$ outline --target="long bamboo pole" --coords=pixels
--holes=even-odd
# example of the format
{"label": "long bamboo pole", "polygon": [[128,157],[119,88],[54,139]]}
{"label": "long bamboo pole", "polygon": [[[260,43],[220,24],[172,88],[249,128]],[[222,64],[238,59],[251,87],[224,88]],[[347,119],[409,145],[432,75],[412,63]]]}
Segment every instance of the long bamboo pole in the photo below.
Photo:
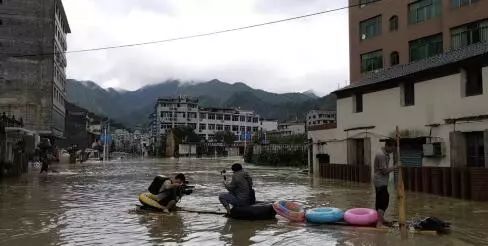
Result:
{"label": "long bamboo pole", "polygon": [[399,128],[400,127],[396,126],[396,149],[397,157],[396,164],[399,169],[398,170],[398,175],[397,192],[399,219],[399,225],[402,239],[407,239],[408,235],[407,232],[406,223],[406,219],[405,194],[403,178],[400,157],[400,133]]}

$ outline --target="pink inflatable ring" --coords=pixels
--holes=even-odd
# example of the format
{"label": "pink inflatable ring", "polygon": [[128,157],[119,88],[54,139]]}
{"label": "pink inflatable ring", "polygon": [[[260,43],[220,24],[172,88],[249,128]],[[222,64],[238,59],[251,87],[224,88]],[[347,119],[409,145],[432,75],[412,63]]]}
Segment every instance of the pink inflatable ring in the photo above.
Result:
{"label": "pink inflatable ring", "polygon": [[378,216],[377,211],[372,209],[366,208],[354,208],[346,211],[344,215],[344,220],[348,223],[352,225],[358,225],[363,226],[375,224],[378,220]]}

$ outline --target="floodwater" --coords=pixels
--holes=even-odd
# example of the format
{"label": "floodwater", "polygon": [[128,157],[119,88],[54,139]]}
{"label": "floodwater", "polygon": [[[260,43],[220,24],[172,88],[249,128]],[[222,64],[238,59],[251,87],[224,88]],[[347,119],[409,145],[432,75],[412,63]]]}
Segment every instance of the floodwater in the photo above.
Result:
{"label": "floodwater", "polygon": [[[145,191],[155,175],[162,174],[170,175],[182,171],[196,187],[193,194],[182,199],[180,207],[196,210],[222,211],[218,202],[217,193],[224,191],[219,171],[233,162],[222,160],[172,159],[154,160],[101,163],[68,164],[55,167],[59,172],[41,176],[35,170],[19,178],[8,178],[0,181],[0,245],[207,245],[437,245],[488,245],[488,203],[477,203],[423,194],[407,193],[408,217],[436,216],[452,223],[452,234],[439,236],[411,234],[407,241],[401,242],[400,235],[396,232],[383,233],[330,226],[315,226],[289,223],[282,219],[263,221],[240,221],[226,218],[220,215],[180,212],[167,215],[155,213],[135,213],[138,194]],[[300,201],[308,207],[333,206],[342,208],[361,207],[372,207],[374,203],[373,189],[368,185],[308,178],[297,169],[285,168],[280,169],[245,165],[254,178],[258,200],[290,199]],[[388,217],[395,220],[395,200],[393,194]]]}

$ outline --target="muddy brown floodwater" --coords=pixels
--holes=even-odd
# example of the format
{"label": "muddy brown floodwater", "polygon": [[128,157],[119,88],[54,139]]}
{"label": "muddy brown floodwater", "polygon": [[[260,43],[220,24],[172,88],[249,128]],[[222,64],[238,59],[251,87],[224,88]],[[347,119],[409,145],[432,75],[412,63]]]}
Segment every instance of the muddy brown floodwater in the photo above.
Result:
{"label": "muddy brown floodwater", "polygon": [[[179,206],[192,209],[221,210],[216,194],[223,191],[222,178],[219,171],[233,162],[228,160],[163,159],[153,160],[102,163],[68,164],[55,167],[60,173],[39,176],[35,170],[19,178],[8,178],[0,181],[0,245],[113,245],[117,244],[136,245],[349,245],[488,245],[488,203],[478,203],[423,194],[407,193],[408,217],[436,216],[452,223],[452,234],[440,236],[411,235],[408,241],[402,243],[397,232],[381,233],[366,231],[355,231],[348,228],[292,224],[280,219],[267,221],[237,221],[217,215],[209,215],[181,212],[166,215],[151,213],[135,213],[138,194],[145,191],[155,175],[162,174],[170,175],[179,172],[185,173],[196,188],[192,195],[184,197]],[[280,199],[291,199],[300,201],[308,207],[333,206],[341,208],[362,207],[372,207],[374,203],[373,189],[368,185],[318,179],[314,180],[300,173],[298,169],[265,167],[245,165],[254,178],[258,200],[274,201]],[[389,217],[394,219],[396,201],[392,195]]]}

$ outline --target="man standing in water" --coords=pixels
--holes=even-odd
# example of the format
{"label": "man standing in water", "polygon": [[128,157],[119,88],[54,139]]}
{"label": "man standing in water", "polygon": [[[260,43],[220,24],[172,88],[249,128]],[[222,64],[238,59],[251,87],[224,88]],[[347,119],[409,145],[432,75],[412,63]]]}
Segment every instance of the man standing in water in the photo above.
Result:
{"label": "man standing in water", "polygon": [[385,225],[385,221],[384,216],[389,204],[389,199],[388,186],[390,173],[398,168],[395,166],[389,166],[390,160],[390,154],[394,152],[395,148],[395,143],[391,140],[387,140],[384,147],[381,148],[381,151],[376,154],[374,161],[374,182],[376,194],[375,208],[378,213],[378,218],[377,227],[381,227]]}
{"label": "man standing in water", "polygon": [[237,207],[242,207],[251,205],[255,202],[254,191],[252,188],[252,179],[247,172],[244,171],[241,164],[237,163],[233,164],[231,168],[234,173],[233,173],[231,182],[229,183],[224,182],[224,187],[230,192],[219,194],[219,199],[221,203],[225,208],[228,214],[230,214],[230,205]]}

